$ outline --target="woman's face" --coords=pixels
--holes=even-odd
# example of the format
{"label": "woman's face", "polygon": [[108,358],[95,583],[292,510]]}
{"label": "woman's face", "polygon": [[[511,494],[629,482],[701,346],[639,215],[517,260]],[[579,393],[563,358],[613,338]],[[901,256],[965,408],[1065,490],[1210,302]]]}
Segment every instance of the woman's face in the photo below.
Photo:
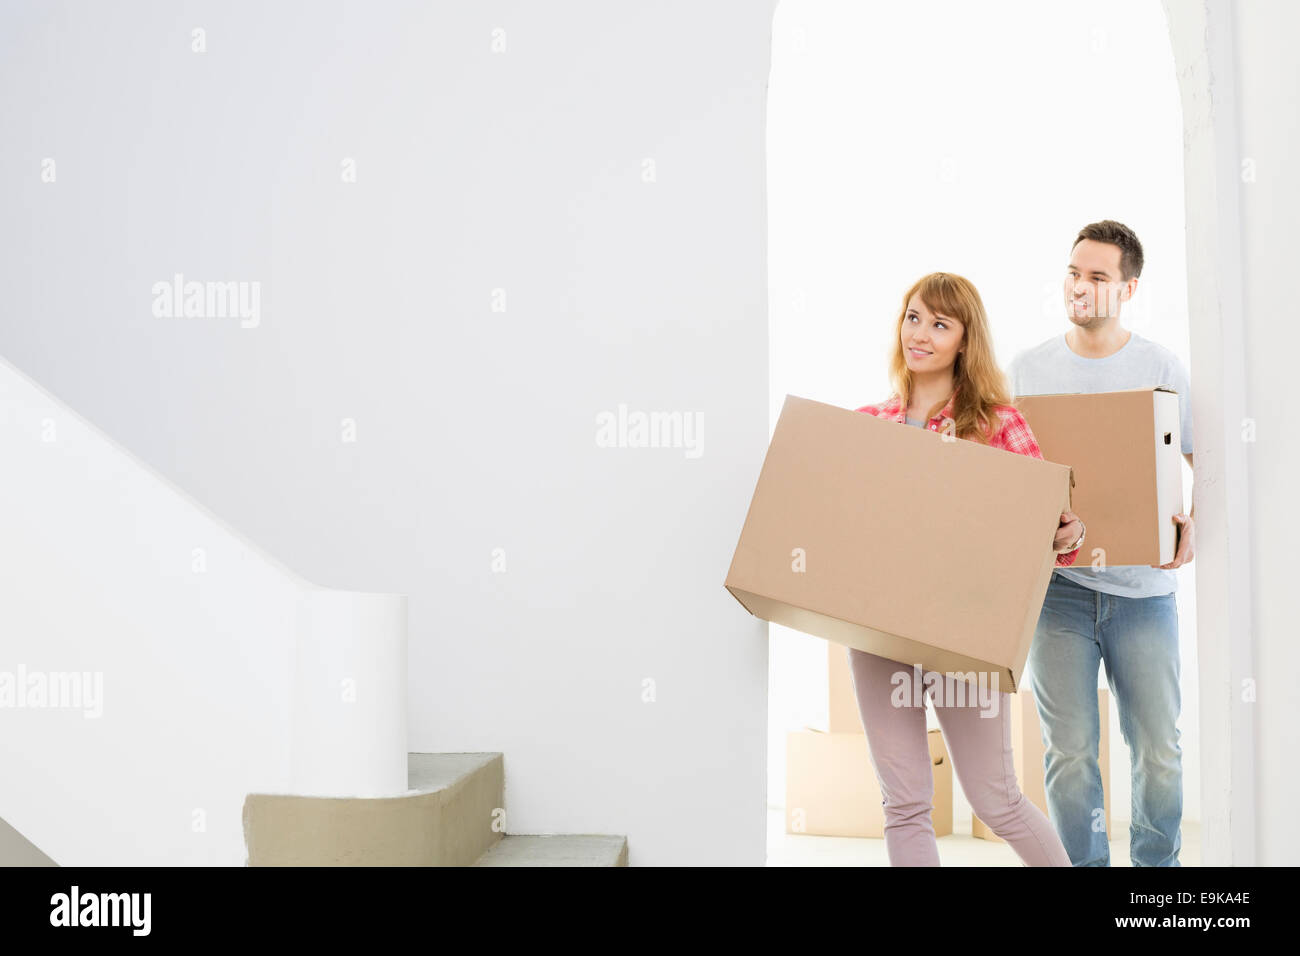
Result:
{"label": "woman's face", "polygon": [[964,328],[960,322],[950,317],[931,312],[918,294],[914,294],[909,301],[900,332],[901,342],[908,367],[914,372],[920,373],[941,371],[952,366],[964,340]]}

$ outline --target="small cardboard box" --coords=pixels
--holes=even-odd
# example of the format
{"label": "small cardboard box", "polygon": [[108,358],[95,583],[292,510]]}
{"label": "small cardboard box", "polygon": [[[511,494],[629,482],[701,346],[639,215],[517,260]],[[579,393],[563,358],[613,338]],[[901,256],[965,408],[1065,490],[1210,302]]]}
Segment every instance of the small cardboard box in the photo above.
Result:
{"label": "small cardboard box", "polygon": [[[1049,817],[1045,794],[1044,761],[1045,750],[1041,739],[1041,727],[1032,691],[1023,689],[1019,694],[1011,695],[1012,737],[1015,773],[1021,790],[1027,799]],[[1109,699],[1107,689],[1098,689],[1100,728],[1098,757],[1102,782],[1105,823],[1107,834],[1111,833],[1111,799],[1109,789]],[[1003,841],[972,812],[972,836],[997,842]]]}
{"label": "small cardboard box", "polygon": [[1168,386],[1100,393],[1078,393],[1017,396],[1014,400],[1038,441],[1045,460],[1072,466],[1076,482],[1072,509],[1086,525],[1086,538],[1076,563],[1079,567],[1164,564],[1174,560],[1178,527],[1172,517],[1183,511],[1182,468],[1178,393]]}
{"label": "small cardboard box", "polygon": [[973,682],[982,674],[1001,691],[1017,690],[1055,561],[1052,545],[1060,514],[1070,506],[1071,471],[1068,467],[787,394],[762,468],[724,586],[753,615],[830,641]]}
{"label": "small cardboard box", "polygon": [[[786,833],[881,838],[884,834],[884,813],[882,798],[864,733],[825,733],[812,729],[789,732],[787,739]],[[931,757],[934,786],[932,821],[936,836],[950,835],[952,831],[952,771],[940,731],[932,730],[927,735]]]}

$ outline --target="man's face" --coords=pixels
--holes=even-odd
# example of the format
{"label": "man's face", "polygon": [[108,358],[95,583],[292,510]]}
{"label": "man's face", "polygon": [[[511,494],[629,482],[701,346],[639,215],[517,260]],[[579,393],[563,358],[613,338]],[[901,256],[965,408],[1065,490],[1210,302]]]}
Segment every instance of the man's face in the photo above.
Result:
{"label": "man's face", "polygon": [[1119,246],[1084,238],[1072,250],[1064,282],[1064,298],[1068,317],[1077,325],[1084,327],[1094,327],[1119,314],[1121,303],[1129,299],[1136,286],[1136,276],[1124,282],[1120,275],[1121,250]]}

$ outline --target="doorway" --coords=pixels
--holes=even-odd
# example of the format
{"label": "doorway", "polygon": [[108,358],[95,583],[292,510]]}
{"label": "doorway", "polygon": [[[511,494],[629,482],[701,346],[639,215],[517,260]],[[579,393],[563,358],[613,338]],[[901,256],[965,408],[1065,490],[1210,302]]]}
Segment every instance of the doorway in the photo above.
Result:
{"label": "doorway", "polygon": [[[1061,303],[1061,277],[1073,238],[1083,224],[1108,217],[1124,221],[1140,236],[1147,255],[1137,294],[1121,313],[1123,326],[1167,347],[1190,369],[1183,171],[1183,119],[1166,14],[1158,0],[1092,3],[1085,9],[1025,2],[986,7],[942,0],[890,5],[831,0],[783,0],[775,10],[768,104],[768,156],[770,427],[787,393],[853,408],[888,397],[887,360],[901,293],[920,275],[937,269],[959,273],[975,282],[988,309],[1000,364],[1070,327]],[[882,840],[790,834],[785,799],[787,734],[825,724],[828,704],[826,642],[777,625],[769,625],[769,864],[887,864]],[[1199,865],[1201,772],[1194,561],[1176,571],[1182,658],[1183,865]],[[945,865],[1020,865],[1007,845],[973,838],[970,807],[954,779],[952,836],[939,838]],[[1111,864],[1129,865],[1127,837],[1131,813],[1128,753],[1110,700]],[[1193,473],[1186,469],[1183,490],[1189,508]]]}

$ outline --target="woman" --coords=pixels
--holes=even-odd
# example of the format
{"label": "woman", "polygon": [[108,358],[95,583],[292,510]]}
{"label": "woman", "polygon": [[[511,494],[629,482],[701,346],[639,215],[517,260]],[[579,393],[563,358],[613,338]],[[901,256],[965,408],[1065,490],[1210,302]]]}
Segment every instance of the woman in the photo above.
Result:
{"label": "woman", "polygon": [[[967,279],[948,273],[934,273],[922,278],[904,295],[890,370],[895,394],[883,404],[863,406],[859,411],[1042,459],[1041,451],[1025,420],[1011,403],[1005,376],[996,363],[986,313],[977,290]],[[892,866],[940,864],[931,817],[933,789],[924,700],[900,706],[891,679],[902,669],[912,683],[912,667],[855,649],[848,649],[854,686],[872,760],[884,799],[886,847]],[[1008,696],[1004,693],[995,717],[983,716],[977,700],[958,707],[932,699],[957,777],[976,814],[1030,866],[1070,866],[1070,860],[1049,819],[1020,792],[1014,773]],[[1084,537],[1083,523],[1069,510],[1062,513],[1053,544],[1058,567],[1072,564]]]}

